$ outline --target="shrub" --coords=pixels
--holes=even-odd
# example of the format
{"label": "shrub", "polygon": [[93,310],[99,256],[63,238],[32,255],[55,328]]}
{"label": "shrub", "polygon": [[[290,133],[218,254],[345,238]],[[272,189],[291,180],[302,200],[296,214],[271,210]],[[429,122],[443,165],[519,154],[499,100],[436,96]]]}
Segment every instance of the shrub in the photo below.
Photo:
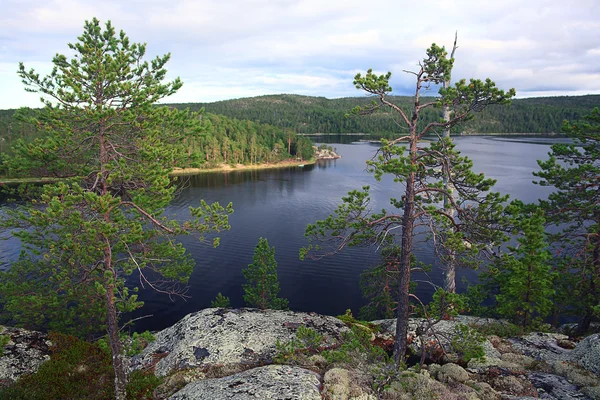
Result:
{"label": "shrub", "polygon": [[219,292],[216,297],[211,303],[211,307],[216,308],[230,308],[231,306],[229,297],[225,296],[223,296],[221,292]]}
{"label": "shrub", "polygon": [[485,352],[482,345],[485,340],[485,337],[477,331],[464,324],[458,324],[455,328],[455,332],[452,338],[451,345],[452,350],[457,353],[460,359],[466,362],[474,358],[481,358],[485,356]]}

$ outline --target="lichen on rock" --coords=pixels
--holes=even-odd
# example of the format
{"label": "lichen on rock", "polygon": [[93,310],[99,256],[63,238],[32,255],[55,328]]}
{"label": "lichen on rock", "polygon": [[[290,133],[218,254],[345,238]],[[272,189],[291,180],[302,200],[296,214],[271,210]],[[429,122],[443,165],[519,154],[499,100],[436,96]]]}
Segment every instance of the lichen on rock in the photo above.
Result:
{"label": "lichen on rock", "polygon": [[201,380],[188,385],[169,398],[173,400],[221,400],[225,399],[248,400],[264,399],[279,400],[297,399],[302,400],[321,400],[321,395],[319,390],[320,380],[318,374],[302,368],[283,365],[270,365],[252,369],[236,374],[222,378]]}

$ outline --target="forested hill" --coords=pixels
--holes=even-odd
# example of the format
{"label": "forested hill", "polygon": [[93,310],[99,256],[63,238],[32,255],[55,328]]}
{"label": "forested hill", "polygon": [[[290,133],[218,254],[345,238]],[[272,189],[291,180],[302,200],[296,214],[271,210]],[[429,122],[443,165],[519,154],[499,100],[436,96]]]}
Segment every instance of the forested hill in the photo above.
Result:
{"label": "forested hill", "polygon": [[[298,137],[292,129],[249,121],[231,118],[206,112],[202,118],[204,129],[202,137],[183,137],[181,144],[183,146],[182,159],[176,160],[179,167],[190,167],[209,168],[224,164],[256,164],[281,161],[291,158],[306,160],[310,159],[314,154],[311,139],[304,137]],[[12,154],[11,147],[21,139],[27,142],[44,136],[43,132],[38,132],[34,126],[22,122],[14,118],[14,110],[0,110],[0,174],[5,173],[3,165],[4,154]]]}
{"label": "forested hill", "polygon": [[[172,104],[177,107],[190,107],[193,111],[203,107],[209,112],[239,119],[247,119],[281,127],[292,128],[299,133],[397,133],[399,129],[394,120],[398,116],[384,111],[368,116],[346,116],[354,106],[368,104],[373,100],[366,97],[357,97],[334,99],[296,95],[282,94],[205,103]],[[493,106],[476,115],[474,119],[455,129],[456,133],[560,133],[563,120],[577,120],[590,113],[593,108],[600,105],[600,95],[581,96],[543,97],[514,100],[510,106]],[[413,98],[406,96],[393,96],[389,99],[406,110],[410,110]],[[423,115],[426,123],[440,118],[440,112],[436,109],[430,109]],[[422,98],[426,101],[432,99]]]}

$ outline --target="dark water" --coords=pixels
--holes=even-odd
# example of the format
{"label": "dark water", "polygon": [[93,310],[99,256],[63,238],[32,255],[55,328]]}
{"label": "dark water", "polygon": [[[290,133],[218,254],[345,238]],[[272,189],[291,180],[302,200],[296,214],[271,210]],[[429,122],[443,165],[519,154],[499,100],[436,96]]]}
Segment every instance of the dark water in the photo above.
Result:
{"label": "dark water", "polygon": [[[329,215],[341,201],[348,191],[370,184],[373,210],[388,208],[389,197],[399,197],[402,186],[385,177],[380,183],[365,171],[365,161],[372,157],[378,146],[371,143],[358,142],[349,144],[332,144],[343,157],[338,160],[321,162],[313,166],[289,169],[206,174],[190,177],[186,182],[186,187],[167,211],[179,219],[186,219],[188,207],[197,205],[201,198],[209,202],[233,203],[235,211],[230,218],[231,230],[221,234],[221,246],[215,249],[185,237],[184,244],[197,263],[189,282],[191,299],[170,301],[166,296],[150,292],[142,292],[140,297],[147,304],[133,316],[153,315],[137,322],[136,330],[156,330],[169,326],[191,312],[208,307],[218,292],[230,297],[234,307],[243,306],[242,271],[252,260],[253,251],[260,237],[265,237],[275,249],[281,290],[280,296],[288,299],[291,310],[310,311],[332,315],[340,314],[350,307],[356,313],[363,303],[359,285],[359,275],[366,267],[377,264],[379,258],[375,249],[371,247],[348,249],[335,256],[318,260],[299,261],[298,248],[308,245],[304,235],[306,225]],[[492,137],[457,137],[455,141],[460,151],[474,160],[474,169],[498,180],[496,190],[528,202],[546,197],[550,190],[533,184],[531,172],[538,169],[536,159],[546,159],[550,144],[555,143],[557,139],[508,138]],[[0,260],[14,258],[18,247],[7,242],[0,242]],[[416,249],[416,256],[423,262],[432,262],[431,248],[421,246]],[[429,285],[420,285],[416,293],[427,300],[433,289]],[[435,284],[442,284],[442,273],[435,269],[429,274]],[[458,282],[464,276],[473,279],[473,271],[459,271]]]}

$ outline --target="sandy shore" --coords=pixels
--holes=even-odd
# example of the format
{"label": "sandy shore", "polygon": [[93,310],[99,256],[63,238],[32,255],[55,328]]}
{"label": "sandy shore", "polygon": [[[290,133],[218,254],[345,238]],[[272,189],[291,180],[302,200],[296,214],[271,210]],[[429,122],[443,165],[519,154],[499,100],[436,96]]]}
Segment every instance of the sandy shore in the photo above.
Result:
{"label": "sandy shore", "polygon": [[312,165],[317,161],[313,159],[308,161],[301,161],[289,160],[276,163],[265,163],[248,165],[240,164],[233,166],[229,164],[221,164],[219,167],[206,169],[202,168],[176,168],[169,174],[173,176],[188,175],[206,173],[223,172],[227,172],[249,170],[274,169],[279,168],[286,168],[303,165]]}

